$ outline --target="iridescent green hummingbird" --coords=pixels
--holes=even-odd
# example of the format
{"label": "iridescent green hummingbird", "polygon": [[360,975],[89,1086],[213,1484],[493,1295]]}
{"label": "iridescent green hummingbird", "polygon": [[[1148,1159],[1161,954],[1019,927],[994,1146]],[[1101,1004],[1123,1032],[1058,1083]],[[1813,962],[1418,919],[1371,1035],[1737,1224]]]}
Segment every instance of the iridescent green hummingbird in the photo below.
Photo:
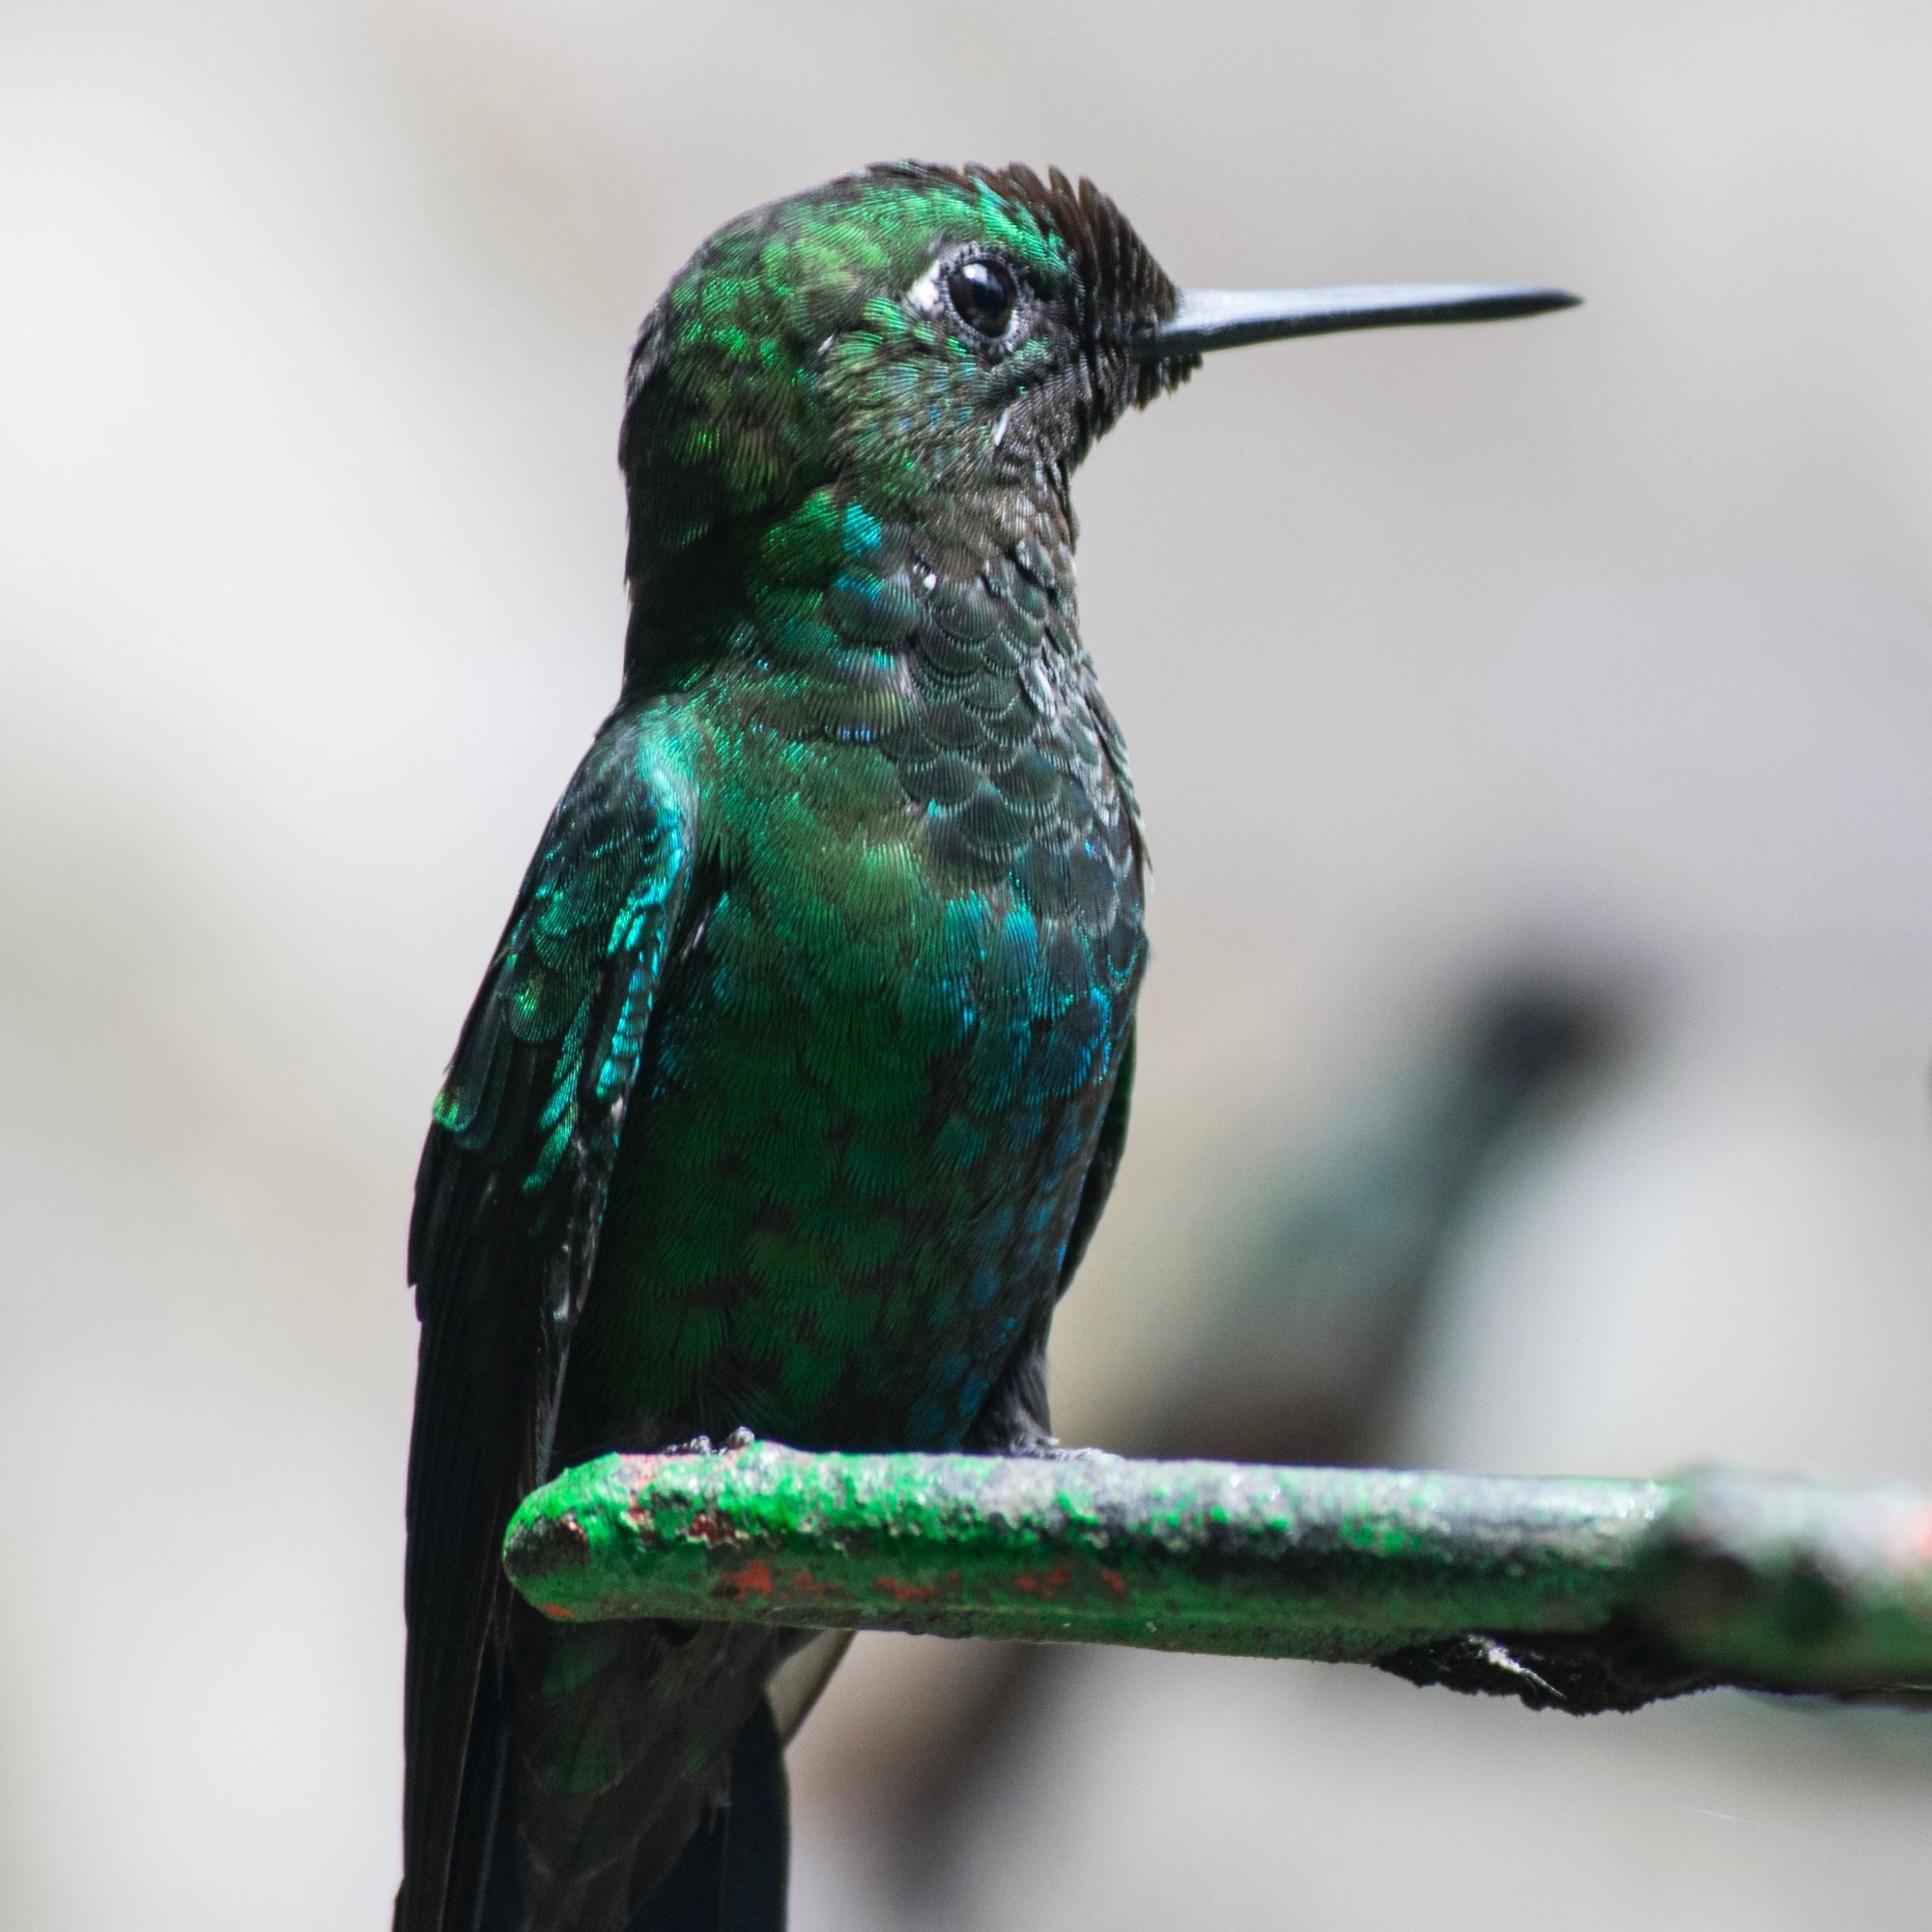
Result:
{"label": "iridescent green hummingbird", "polygon": [[1238,294],[1179,292],[1107,196],[1057,174],[898,163],[871,168],[744,215],[706,242],[646,319],[632,358],[618,452],[628,493],[630,613],[621,695],[552,816],[458,1043],[421,1160],[409,1252],[422,1332],[408,1498],[405,1861],[397,1932],[748,1932],[783,1923],[785,1819],[781,1745],[766,1684],[797,1640],[744,1626],[551,1625],[510,1595],[498,1560],[507,1517],[546,1473],[594,1455],[749,1431],[810,1449],[1047,1449],[1047,1328],[1107,1199],[1125,1137],[1143,938],[1144,841],[1123,746],[1077,628],[1069,476],[1098,436],[1223,346],[1342,328],[1527,315],[1571,301],[1551,290],[1454,287]]}

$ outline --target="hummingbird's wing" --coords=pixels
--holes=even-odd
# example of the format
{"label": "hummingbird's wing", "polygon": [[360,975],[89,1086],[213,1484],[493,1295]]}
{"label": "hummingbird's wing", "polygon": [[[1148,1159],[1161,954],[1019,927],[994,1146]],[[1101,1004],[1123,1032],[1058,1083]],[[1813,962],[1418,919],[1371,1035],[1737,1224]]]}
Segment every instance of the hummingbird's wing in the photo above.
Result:
{"label": "hummingbird's wing", "polygon": [[571,1328],[588,1283],[625,1109],[663,971],[686,909],[693,847],[687,792],[657,761],[649,724],[618,718],[604,728],[554,813],[458,1043],[419,1166],[408,1258],[422,1329],[408,1488],[405,1867],[395,1932],[440,1932],[452,1871],[452,1848],[467,1842],[455,1870],[478,1869],[494,1805],[495,1749],[478,1749],[497,1692],[482,1668],[493,1627],[508,1605],[499,1546],[509,1514],[545,1471]]}

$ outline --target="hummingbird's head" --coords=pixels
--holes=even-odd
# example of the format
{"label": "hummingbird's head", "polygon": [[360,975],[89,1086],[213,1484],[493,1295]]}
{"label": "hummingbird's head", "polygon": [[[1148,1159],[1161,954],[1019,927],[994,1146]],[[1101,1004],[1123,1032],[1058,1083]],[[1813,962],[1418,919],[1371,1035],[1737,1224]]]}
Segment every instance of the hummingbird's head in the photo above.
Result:
{"label": "hummingbird's head", "polygon": [[899,162],[872,167],[752,212],[716,232],[680,271],[643,324],[631,362],[619,452],[628,491],[634,627],[673,607],[683,649],[702,648],[693,613],[709,604],[725,624],[748,587],[804,591],[832,582],[854,544],[887,525],[917,531],[923,551],[1009,545],[1042,516],[1073,534],[1066,479],[1089,448],[1122,413],[1179,384],[1208,350],[1281,336],[1392,324],[1487,319],[1567,305],[1575,298],[1538,288],[1376,288],[1236,292],[1179,292],[1108,196],[1057,173]]}
{"label": "hummingbird's head", "polygon": [[1067,472],[1129,405],[1143,405],[1184,378],[1199,360],[1192,349],[1140,360],[1132,348],[1173,315],[1179,294],[1112,201],[1088,183],[1018,168],[961,170],[908,162],[876,166],[753,212],[721,229],[693,256],[645,321],[631,362],[620,451],[631,504],[630,578],[639,591],[681,556],[755,537],[814,500],[896,522],[970,506],[983,515],[1007,498],[1065,498]]}

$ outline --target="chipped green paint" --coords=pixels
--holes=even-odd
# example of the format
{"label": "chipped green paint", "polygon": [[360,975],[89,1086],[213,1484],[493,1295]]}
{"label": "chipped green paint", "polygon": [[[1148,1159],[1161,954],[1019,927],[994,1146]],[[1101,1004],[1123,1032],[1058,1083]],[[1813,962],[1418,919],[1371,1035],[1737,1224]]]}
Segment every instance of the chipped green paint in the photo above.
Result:
{"label": "chipped green paint", "polygon": [[1344,1471],[1278,1470],[1211,1463],[926,1456],[808,1456],[760,1443],[716,1456],[611,1458],[570,1472],[526,1503],[511,1532],[511,1574],[541,1607],[578,1620],[642,1614],[834,1627],[879,1626],[903,1630],[1289,1657],[1371,1658],[1479,1627],[1586,1634],[1606,1621],[1637,1541],[1667,1501],[1662,1487]]}
{"label": "chipped green paint", "polygon": [[1793,1690],[1916,1691],[1932,1684],[1932,1497],[1902,1489],[1850,1489],[1712,1476],[1676,1484],[1601,1479],[1548,1480],[1113,1459],[1002,1459],[958,1455],[808,1455],[764,1442],[710,1453],[606,1458],[569,1471],[526,1500],[510,1526],[505,1554],[512,1580],[538,1608],[566,1621],[644,1616],[1120,1644],[1155,1649],[1380,1662],[1421,1681],[1517,1690],[1532,1702],[1605,1709],[1721,1681]]}

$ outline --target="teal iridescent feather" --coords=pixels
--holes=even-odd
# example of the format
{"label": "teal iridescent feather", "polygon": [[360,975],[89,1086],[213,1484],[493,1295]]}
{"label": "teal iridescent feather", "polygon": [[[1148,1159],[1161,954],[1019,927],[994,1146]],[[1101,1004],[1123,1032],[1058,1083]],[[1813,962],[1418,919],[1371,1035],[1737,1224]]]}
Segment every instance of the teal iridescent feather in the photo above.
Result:
{"label": "teal iridescent feather", "polygon": [[[407,1845],[398,1932],[776,1923],[770,1859],[726,1852],[723,1818],[761,1815],[751,1782],[782,1777],[760,1707],[786,1641],[747,1630],[550,1626],[508,1597],[497,1557],[502,1524],[523,1492],[561,1462],[745,1428],[805,1447],[1023,1449],[1046,1438],[1043,1352],[1050,1316],[1105,1199],[1124,1130],[1134,1000],[1144,965],[1141,836],[1122,746],[1077,632],[1068,474],[1098,434],[1192,366],[1129,360],[1122,342],[1170,313],[1176,293],[1110,202],[1059,177],[903,165],[871,170],[742,217],[702,247],[645,322],[631,370],[620,453],[629,491],[632,608],[622,696],[554,813],[460,1041],[423,1155],[410,1257],[423,1328],[410,1499]],[[1013,299],[997,334],[968,309],[977,264]]]}

